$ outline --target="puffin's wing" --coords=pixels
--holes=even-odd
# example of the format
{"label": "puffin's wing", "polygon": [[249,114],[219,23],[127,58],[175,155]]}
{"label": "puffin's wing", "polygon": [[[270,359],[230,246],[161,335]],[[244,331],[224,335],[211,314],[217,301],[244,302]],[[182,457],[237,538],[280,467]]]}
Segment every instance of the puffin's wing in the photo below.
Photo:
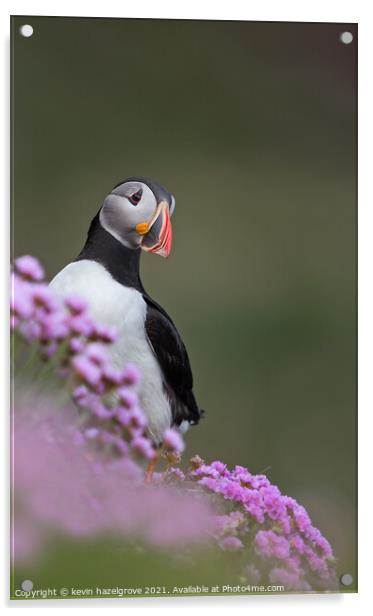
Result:
{"label": "puffin's wing", "polygon": [[145,325],[147,337],[160,366],[164,377],[164,387],[169,398],[174,424],[179,425],[185,420],[191,423],[198,423],[202,413],[197,404],[192,390],[193,386],[193,377],[187,352],[183,342],[173,322],[164,309],[146,295],[142,295],[147,304],[147,313]]}

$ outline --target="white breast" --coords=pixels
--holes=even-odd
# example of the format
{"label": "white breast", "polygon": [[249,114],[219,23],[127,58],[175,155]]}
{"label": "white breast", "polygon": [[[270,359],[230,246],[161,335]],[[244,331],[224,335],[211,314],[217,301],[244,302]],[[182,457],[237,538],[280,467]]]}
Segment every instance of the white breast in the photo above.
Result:
{"label": "white breast", "polygon": [[141,293],[132,288],[128,288],[115,281],[103,266],[96,262],[88,260],[82,260],[68,265],[51,281],[50,285],[58,296],[62,298],[69,294],[77,294],[88,302],[90,313],[97,322],[115,328],[119,339],[111,347],[111,357],[113,365],[118,368],[129,362],[136,364],[141,372],[142,378],[139,393],[143,410],[147,417],[151,436],[159,442],[164,432],[171,424],[171,412],[168,400],[164,395],[161,370],[148,342],[145,331],[146,305]]}

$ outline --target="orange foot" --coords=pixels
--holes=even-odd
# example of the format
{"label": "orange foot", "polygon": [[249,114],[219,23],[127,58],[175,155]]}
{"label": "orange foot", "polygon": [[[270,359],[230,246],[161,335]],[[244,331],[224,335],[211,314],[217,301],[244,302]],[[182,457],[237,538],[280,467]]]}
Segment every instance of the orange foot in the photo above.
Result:
{"label": "orange foot", "polygon": [[145,482],[146,484],[151,483],[156,466],[157,462],[157,456],[154,456],[150,461],[147,467],[147,469],[145,475]]}

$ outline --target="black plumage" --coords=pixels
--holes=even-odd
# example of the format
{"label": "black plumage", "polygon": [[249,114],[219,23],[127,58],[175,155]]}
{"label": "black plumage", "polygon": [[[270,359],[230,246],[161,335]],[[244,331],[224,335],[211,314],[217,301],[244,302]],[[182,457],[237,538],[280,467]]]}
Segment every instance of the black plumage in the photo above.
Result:
{"label": "black plumage", "polygon": [[142,294],[147,304],[147,314],[145,326],[148,339],[160,365],[163,373],[165,390],[170,401],[171,410],[174,424],[179,425],[185,420],[192,424],[197,424],[203,413],[197,404],[193,392],[193,377],[187,352],[184,344],[173,322],[165,310],[146,294]]}

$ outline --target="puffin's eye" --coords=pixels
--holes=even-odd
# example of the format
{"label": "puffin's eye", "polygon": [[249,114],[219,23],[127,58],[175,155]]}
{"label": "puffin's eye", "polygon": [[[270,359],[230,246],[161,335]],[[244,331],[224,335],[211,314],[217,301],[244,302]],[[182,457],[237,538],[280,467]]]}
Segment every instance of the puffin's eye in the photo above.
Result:
{"label": "puffin's eye", "polygon": [[129,201],[134,205],[136,205],[140,202],[142,195],[142,189],[139,189],[139,190],[128,197]]}

